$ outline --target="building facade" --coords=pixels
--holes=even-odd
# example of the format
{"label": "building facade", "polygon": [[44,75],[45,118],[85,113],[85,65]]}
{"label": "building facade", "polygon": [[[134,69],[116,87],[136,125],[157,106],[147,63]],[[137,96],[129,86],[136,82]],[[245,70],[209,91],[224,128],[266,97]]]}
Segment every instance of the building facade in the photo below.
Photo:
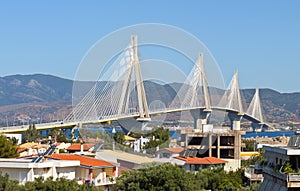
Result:
{"label": "building facade", "polygon": [[259,190],[262,191],[272,190],[273,191],[293,191],[300,190],[300,150],[299,146],[264,146],[263,148],[265,151],[264,155],[267,159],[268,162],[263,166],[263,172],[264,180]]}
{"label": "building facade", "polygon": [[178,140],[177,144],[183,147],[191,149],[197,149],[198,151],[196,157],[202,158],[205,157],[214,157],[226,160],[227,162],[224,169],[227,171],[235,171],[241,167],[241,147],[242,145],[241,140],[241,136],[247,132],[239,130],[217,129],[211,128],[210,131],[203,132],[199,132],[192,130],[180,130],[177,133],[181,134],[180,140]]}

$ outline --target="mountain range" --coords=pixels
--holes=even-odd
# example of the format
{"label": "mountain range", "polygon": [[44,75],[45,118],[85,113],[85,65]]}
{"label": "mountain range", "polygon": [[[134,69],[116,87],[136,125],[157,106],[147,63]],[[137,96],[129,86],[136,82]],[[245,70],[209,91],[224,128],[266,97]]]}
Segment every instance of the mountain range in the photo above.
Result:
{"label": "mountain range", "polygon": [[[40,74],[36,74],[32,75],[13,75],[2,77],[0,77],[0,125],[8,125],[32,122],[44,122],[64,119],[72,109],[72,93],[73,81],[50,75]],[[283,93],[270,89],[260,89],[260,98],[264,116],[266,121],[271,122],[284,123],[290,121],[300,121],[300,93]],[[147,96],[147,100],[159,99],[166,103],[170,103],[176,95],[176,91],[183,85],[179,83],[166,84],[162,85],[151,81],[145,81],[145,87]],[[243,98],[246,104],[249,104],[254,94],[255,90],[253,89],[242,89],[241,92]],[[217,89],[216,94],[222,95],[224,90]]]}

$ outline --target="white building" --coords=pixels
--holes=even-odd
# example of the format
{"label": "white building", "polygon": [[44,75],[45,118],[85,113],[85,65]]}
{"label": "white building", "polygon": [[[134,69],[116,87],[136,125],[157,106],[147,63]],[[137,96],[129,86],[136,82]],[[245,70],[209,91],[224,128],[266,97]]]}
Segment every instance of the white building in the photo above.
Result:
{"label": "white building", "polygon": [[291,137],[291,139],[288,146],[263,146],[264,151],[264,155],[267,159],[267,163],[263,165],[263,173],[264,179],[262,184],[259,190],[262,191],[272,190],[275,191],[293,191],[300,190],[300,147],[299,149],[300,138]]}
{"label": "white building", "polygon": [[150,140],[151,139],[142,137],[140,138],[134,142],[134,152],[139,152],[143,151],[146,144],[146,143],[150,141]]}
{"label": "white building", "polygon": [[64,177],[71,180],[76,178],[75,174],[76,170],[80,165],[80,161],[64,161],[46,160],[42,162],[38,163],[33,163],[31,159],[0,159],[0,170],[3,174],[7,173],[11,179],[15,179],[19,181],[19,183],[24,183],[28,181],[34,181],[34,179],[41,176],[45,178],[45,179],[52,176],[54,179]]}
{"label": "white building", "polygon": [[16,138],[17,140],[17,145],[20,145],[22,142],[22,134],[2,134],[11,139],[13,138]]}
{"label": "white building", "polygon": [[98,159],[93,158],[80,155],[72,154],[53,154],[46,157],[51,161],[79,161],[80,165],[79,166],[75,168],[75,177],[74,179],[80,184],[85,184],[83,183],[91,184],[102,187],[105,190],[111,187],[111,185],[115,184],[115,180],[118,175],[118,166],[117,164]]}
{"label": "white building", "polygon": [[[118,175],[118,165],[112,163],[97,159],[89,157],[72,154],[52,154],[44,157],[40,157],[33,159],[26,159],[22,158],[16,159],[0,159],[0,170],[3,174],[7,173],[11,179],[15,179],[23,184],[28,181],[34,181],[35,178],[42,177],[45,179],[52,176],[54,180],[63,177],[70,180],[74,180],[81,184],[92,184],[101,188],[104,190],[110,190],[113,184],[115,184],[115,180]],[[39,158],[43,160],[34,160]]]}

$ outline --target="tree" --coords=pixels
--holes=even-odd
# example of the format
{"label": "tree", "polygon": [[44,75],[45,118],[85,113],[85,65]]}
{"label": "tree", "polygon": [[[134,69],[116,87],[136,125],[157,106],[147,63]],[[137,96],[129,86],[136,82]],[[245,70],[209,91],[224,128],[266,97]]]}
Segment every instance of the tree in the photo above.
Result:
{"label": "tree", "polygon": [[30,126],[29,124],[29,127],[25,133],[24,131],[23,137],[23,141],[21,142],[33,142],[37,141],[37,140],[42,138],[42,136],[38,130],[36,129],[35,124],[31,124]]}
{"label": "tree", "polygon": [[66,135],[64,133],[62,129],[53,129],[49,134],[52,138],[54,142],[67,142],[70,140],[68,140]]}
{"label": "tree", "polygon": [[129,172],[125,172],[121,177],[117,178],[117,183],[116,181],[115,189],[121,191],[133,191],[140,190],[138,191],[153,190],[151,191],[158,190],[177,190],[186,191],[193,190],[198,191],[196,190],[201,190],[199,184],[199,180],[197,180],[194,173],[187,172],[183,169],[175,165],[167,163],[161,165],[151,166],[145,170],[144,168],[140,169],[136,169]]}
{"label": "tree", "polygon": [[283,169],[284,173],[289,174],[290,173],[294,173],[295,171],[292,167],[292,165],[288,162],[286,162],[283,167]]}
{"label": "tree", "polygon": [[255,140],[253,139],[242,139],[242,143],[245,143],[245,148],[244,146],[243,151],[255,151]]}
{"label": "tree", "polygon": [[18,148],[15,142],[12,140],[3,135],[0,135],[0,158],[10,158],[17,157],[18,155],[17,150]]}
{"label": "tree", "polygon": [[125,140],[125,136],[124,132],[116,132],[113,137],[113,138],[116,142],[120,144],[124,144]]}
{"label": "tree", "polygon": [[2,175],[1,171],[0,173],[0,190],[3,191],[16,191],[20,190],[21,186],[19,185],[17,180],[13,180],[9,179],[9,175],[8,174]]}
{"label": "tree", "polygon": [[43,177],[36,178],[33,182],[27,182],[23,185],[19,184],[17,180],[10,180],[8,174],[2,175],[0,171],[0,190],[3,191],[71,191],[99,191],[101,190],[93,186],[84,184],[83,185],[79,185],[76,181],[63,178],[59,178],[55,180],[54,181],[52,177],[47,178],[45,181]]}
{"label": "tree", "polygon": [[252,156],[248,159],[247,160],[243,160],[241,161],[242,165],[242,167],[249,167],[251,165],[255,165],[256,163],[262,166],[267,163],[267,158],[264,156],[263,155],[262,149],[259,154],[260,155]]}
{"label": "tree", "polygon": [[89,191],[98,191],[100,190],[95,187],[86,185],[87,184],[81,185],[80,185],[76,182],[74,180],[70,180],[63,178],[58,178],[58,179],[54,181],[52,177],[48,178],[45,181],[42,176],[38,178],[36,178],[35,181],[31,182],[26,182],[26,184],[24,186],[24,190],[29,191],[37,191],[35,190],[44,191]]}
{"label": "tree", "polygon": [[[130,136],[137,138],[140,138],[141,136],[150,138],[150,141],[146,143],[144,149],[146,149],[146,152],[150,154],[154,154],[156,152],[156,148],[159,146],[161,148],[169,147],[170,139],[170,137],[169,130],[162,127],[156,127],[151,131],[150,132],[146,131],[137,133],[136,132],[132,132],[131,131]],[[155,139],[152,138],[154,137]]]}

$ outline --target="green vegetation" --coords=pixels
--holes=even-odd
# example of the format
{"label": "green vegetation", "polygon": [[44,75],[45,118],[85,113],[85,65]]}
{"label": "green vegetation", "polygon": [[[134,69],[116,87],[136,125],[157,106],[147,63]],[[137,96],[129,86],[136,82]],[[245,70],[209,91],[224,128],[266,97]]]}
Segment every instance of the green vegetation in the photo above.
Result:
{"label": "green vegetation", "polygon": [[[169,130],[162,127],[157,127],[152,130],[153,131],[142,133],[144,132],[138,133],[130,133],[130,136],[137,138],[140,138],[141,136],[150,138],[150,141],[147,143],[146,144],[144,148],[148,154],[154,154],[156,150],[157,147],[162,148],[169,147],[170,137]],[[155,139],[152,138],[154,137]]]}
{"label": "green vegetation", "polygon": [[16,139],[10,139],[3,135],[0,135],[0,158],[10,158],[17,157],[18,155],[17,150],[18,148],[16,144]]}
{"label": "green vegetation", "polygon": [[116,132],[113,137],[113,138],[116,142],[120,144],[124,144],[125,142],[125,133],[123,132]]}
{"label": "green vegetation", "polygon": [[76,184],[78,183],[73,180],[68,180],[64,178],[60,178],[55,181],[51,178],[49,178],[45,180],[41,177],[36,179],[32,182],[27,182],[23,185],[19,184],[17,180],[11,180],[7,174],[3,175],[0,172],[0,190],[7,191],[71,191],[69,190],[76,191],[99,191],[99,189],[95,187],[86,185],[86,184],[82,185]]}
{"label": "green vegetation", "polygon": [[25,133],[24,131],[23,137],[23,141],[22,139],[23,144],[25,142],[33,142],[37,141],[37,140],[42,138],[42,136],[40,132],[40,131],[37,130],[35,126],[35,124],[30,124],[29,127]]}
{"label": "green vegetation", "polygon": [[172,164],[163,164],[161,165],[153,165],[149,167],[145,170],[144,168],[133,170],[129,172],[125,172],[122,176],[118,178],[115,187],[116,190],[125,191],[133,191],[137,190],[141,191],[152,190],[150,191],[163,190],[176,190],[180,191],[191,190],[199,191],[204,190],[220,191],[227,190],[237,190],[235,191],[244,190],[254,190],[257,188],[257,184],[251,187],[245,185],[243,181],[243,171],[239,170],[236,172],[232,172],[226,173],[223,169],[219,168],[215,169],[203,169],[196,173],[190,172],[186,172],[184,169]]}
{"label": "green vegetation", "polygon": [[261,154],[258,156],[253,156],[251,157],[247,160],[242,160],[241,163],[242,167],[249,167],[251,165],[260,164],[258,165],[265,166],[263,165],[267,164],[267,158],[263,156],[263,153],[261,149],[259,153]]}
{"label": "green vegetation", "polygon": [[[27,130],[28,131],[25,131],[23,135],[23,139],[22,141],[23,143],[28,142],[34,142],[39,141],[46,142],[49,140],[44,138],[46,137],[43,137],[40,130],[37,130],[35,124],[31,124]],[[51,137],[53,138],[54,142],[71,142],[71,140],[69,140],[65,134],[64,134],[62,129],[52,129],[50,133],[46,135],[52,136]]]}
{"label": "green vegetation", "polygon": [[295,173],[296,172],[292,167],[292,165],[288,162],[286,162],[283,167],[283,172],[287,174],[291,173]]}
{"label": "green vegetation", "polygon": [[[85,128],[81,128],[80,130],[80,134],[81,136],[84,140],[90,138],[98,138],[102,140],[104,150],[105,149],[112,149],[113,147],[113,142],[115,142],[115,149],[119,150],[128,151],[132,150],[129,145],[125,145],[125,134],[122,132],[117,132],[113,135],[109,134],[108,132],[102,131],[98,131],[94,129],[90,128],[91,129]],[[164,148],[169,146],[170,138],[169,134],[169,130],[162,127],[157,127],[152,130],[153,131],[130,132],[129,136],[139,139],[141,136],[150,138],[150,141],[141,149],[145,149],[148,154],[154,154],[156,150],[157,147]],[[152,138],[154,137],[155,139]]]}
{"label": "green vegetation", "polygon": [[245,143],[245,148],[244,146],[243,151],[255,151],[255,140],[253,139],[242,139],[242,143]]}
{"label": "green vegetation", "polygon": [[125,172],[122,176],[118,178],[115,187],[116,190],[123,191],[135,191],[140,190],[138,191],[147,190],[180,190],[184,191],[195,190],[200,190],[195,175],[191,173],[186,172],[185,170],[171,164],[162,164],[164,165],[154,166],[150,167],[146,170],[142,168],[142,169],[133,170],[129,172]]}
{"label": "green vegetation", "polygon": [[115,138],[115,149],[118,150],[126,151],[130,151],[130,149],[128,146],[118,143],[121,142],[123,143],[125,140],[124,134],[119,133],[115,133],[118,135],[113,136],[109,133],[104,131],[98,131],[92,128],[85,128],[87,129],[81,128],[80,131],[80,135],[83,140],[90,139],[88,138],[93,138],[100,139],[103,144],[103,149],[113,149],[114,140]]}
{"label": "green vegetation", "polygon": [[54,139],[54,142],[63,142],[68,143],[66,142],[71,142],[64,133],[62,129],[54,129],[47,135],[49,135],[53,138],[51,139]]}

